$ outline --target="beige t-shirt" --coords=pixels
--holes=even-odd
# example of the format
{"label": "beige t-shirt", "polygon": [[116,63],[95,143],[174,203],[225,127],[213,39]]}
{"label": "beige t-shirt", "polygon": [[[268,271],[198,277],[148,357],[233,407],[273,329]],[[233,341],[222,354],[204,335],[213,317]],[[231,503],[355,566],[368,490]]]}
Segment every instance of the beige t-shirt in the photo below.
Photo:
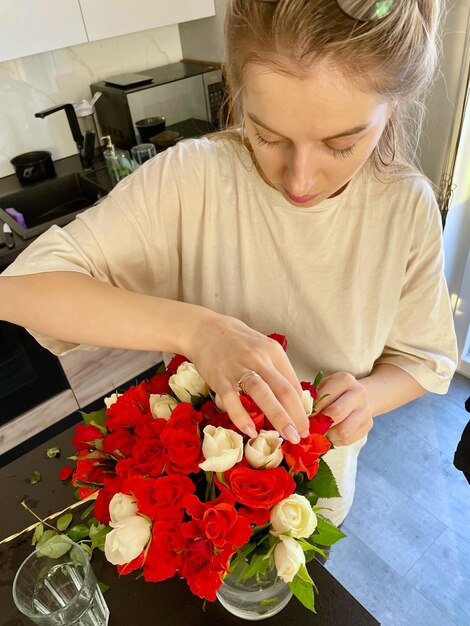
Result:
{"label": "beige t-shirt", "polygon": [[[123,181],[100,204],[84,212],[63,229],[54,227],[40,237],[4,272],[8,275],[64,270],[83,272],[127,290],[198,304],[238,318],[263,333],[280,332],[288,337],[288,355],[301,380],[312,380],[317,372],[347,371],[358,377],[367,376],[376,363],[391,363],[410,373],[426,390],[445,394],[456,364],[456,349],[451,310],[444,276],[440,218],[434,196],[428,184],[418,176],[388,183],[357,173],[343,193],[312,208],[296,208],[262,180],[245,149],[227,140],[202,139],[186,141],[152,159]],[[327,458],[337,477],[344,497],[338,502],[327,502],[334,510],[330,517],[337,523],[343,519],[352,501],[357,454],[365,439],[356,444],[333,450]],[[58,355],[75,346],[62,341],[35,335],[42,344]]]}

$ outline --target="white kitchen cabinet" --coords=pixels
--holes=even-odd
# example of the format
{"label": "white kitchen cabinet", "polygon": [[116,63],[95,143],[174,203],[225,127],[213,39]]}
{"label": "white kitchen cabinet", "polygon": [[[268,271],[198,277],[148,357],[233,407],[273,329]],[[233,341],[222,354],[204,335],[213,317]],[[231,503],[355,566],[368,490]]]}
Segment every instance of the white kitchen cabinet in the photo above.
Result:
{"label": "white kitchen cabinet", "polygon": [[78,0],[0,0],[0,62],[87,42],[87,36]]}
{"label": "white kitchen cabinet", "polygon": [[158,27],[170,25],[207,17],[215,15],[214,0],[79,0],[87,30],[89,41],[93,41]]}

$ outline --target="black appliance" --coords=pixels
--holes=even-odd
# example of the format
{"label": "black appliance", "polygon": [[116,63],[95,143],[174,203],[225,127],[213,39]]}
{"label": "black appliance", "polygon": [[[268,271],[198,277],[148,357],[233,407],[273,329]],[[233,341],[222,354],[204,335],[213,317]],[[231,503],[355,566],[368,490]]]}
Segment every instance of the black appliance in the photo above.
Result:
{"label": "black appliance", "polygon": [[136,122],[143,119],[153,117],[165,117],[167,129],[180,131],[179,124],[189,120],[194,120],[201,130],[190,128],[193,134],[184,137],[194,136],[215,130],[219,125],[219,115],[224,99],[224,90],[221,70],[213,65],[183,62],[179,62],[144,70],[138,73],[115,76],[90,85],[91,93],[102,92],[95,104],[95,110],[103,135],[111,136],[113,144],[118,147],[128,149],[141,141]]}
{"label": "black appliance", "polygon": [[45,349],[24,329],[8,322],[0,321],[0,424],[3,424],[28,411],[52,397],[70,388],[67,380],[58,358]]}

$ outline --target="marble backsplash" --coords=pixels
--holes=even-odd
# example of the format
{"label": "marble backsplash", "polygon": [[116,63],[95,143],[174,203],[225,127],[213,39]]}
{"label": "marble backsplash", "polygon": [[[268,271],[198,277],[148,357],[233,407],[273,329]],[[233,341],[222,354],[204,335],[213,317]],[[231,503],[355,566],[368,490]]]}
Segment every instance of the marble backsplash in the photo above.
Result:
{"label": "marble backsplash", "polygon": [[21,153],[33,150],[49,150],[54,160],[69,156],[77,152],[64,112],[59,112],[42,119],[33,117],[37,111],[67,102],[78,102],[84,98],[90,99],[89,84],[113,75],[156,67],[181,60],[182,52],[178,25],[172,25],[141,32],[84,44],[0,63],[0,178],[12,174],[14,170],[10,163],[11,158]]}

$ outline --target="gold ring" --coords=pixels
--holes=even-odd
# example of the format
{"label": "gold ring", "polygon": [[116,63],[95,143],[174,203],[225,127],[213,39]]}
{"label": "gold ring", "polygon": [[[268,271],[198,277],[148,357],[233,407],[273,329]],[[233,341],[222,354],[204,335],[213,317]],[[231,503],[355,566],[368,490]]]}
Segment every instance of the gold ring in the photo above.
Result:
{"label": "gold ring", "polygon": [[252,370],[245,370],[247,371],[243,372],[235,386],[236,390],[240,393],[247,393],[246,389],[245,388],[245,384],[248,379],[253,376],[258,376],[258,374]]}

